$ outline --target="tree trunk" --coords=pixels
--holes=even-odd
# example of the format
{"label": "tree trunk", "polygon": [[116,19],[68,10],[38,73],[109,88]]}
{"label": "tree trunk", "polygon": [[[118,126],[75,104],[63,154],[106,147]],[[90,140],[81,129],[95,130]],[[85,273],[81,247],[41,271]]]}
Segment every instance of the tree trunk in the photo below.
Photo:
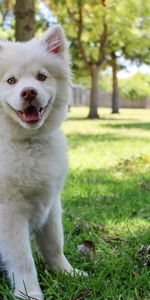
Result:
{"label": "tree trunk", "polygon": [[35,17],[34,0],[16,0],[15,11],[15,16],[16,20],[15,27],[15,35],[16,41],[27,41],[34,37],[35,29]]}
{"label": "tree trunk", "polygon": [[90,104],[90,109],[89,113],[88,118],[92,119],[96,119],[99,118],[98,111],[98,100],[99,94],[98,81],[99,67],[97,65],[93,64],[91,68],[91,87]]}
{"label": "tree trunk", "polygon": [[117,62],[115,53],[113,53],[111,54],[112,62],[112,83],[113,87],[112,96],[112,113],[119,113],[119,95],[118,88],[117,71]]}

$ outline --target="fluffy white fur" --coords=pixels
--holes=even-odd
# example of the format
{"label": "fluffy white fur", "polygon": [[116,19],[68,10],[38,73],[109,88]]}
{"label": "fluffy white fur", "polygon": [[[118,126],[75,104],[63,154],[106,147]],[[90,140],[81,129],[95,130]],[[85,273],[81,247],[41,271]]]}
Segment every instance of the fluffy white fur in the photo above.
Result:
{"label": "fluffy white fur", "polygon": [[[35,232],[38,245],[46,260],[50,268],[54,271],[60,270],[70,272],[72,272],[72,267],[63,254],[63,236],[60,195],[64,183],[64,179],[67,169],[67,159],[66,155],[67,147],[66,141],[64,136],[60,129],[60,124],[64,119],[67,111],[70,94],[70,76],[69,59],[65,37],[62,28],[58,25],[49,30],[39,39],[35,38],[27,43],[11,42],[0,42],[0,103],[1,107],[0,112],[0,253],[12,285],[15,284],[15,295],[21,296],[21,292],[25,294],[24,284],[29,295],[39,300],[44,299],[37,278],[37,274],[32,254],[30,242],[30,232]],[[39,105],[46,108],[41,120],[37,122],[29,123],[23,122],[16,112],[25,109],[28,104],[24,100],[21,96],[21,91],[27,87],[34,87],[38,92],[37,98],[33,101],[35,105]],[[48,76],[44,82],[37,80],[37,74],[41,72]],[[15,84],[9,85],[7,81],[13,75],[17,80]]]}

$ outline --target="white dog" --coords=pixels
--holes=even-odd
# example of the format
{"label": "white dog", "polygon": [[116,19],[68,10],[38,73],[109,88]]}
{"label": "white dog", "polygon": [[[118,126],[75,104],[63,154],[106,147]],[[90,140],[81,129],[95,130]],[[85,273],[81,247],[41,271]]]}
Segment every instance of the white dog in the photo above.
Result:
{"label": "white dog", "polygon": [[12,285],[15,284],[15,296],[21,296],[27,292],[29,296],[42,300],[43,296],[38,282],[36,270],[32,254],[30,242],[30,232],[35,232],[38,245],[50,268],[54,271],[58,270],[72,272],[73,269],[65,257],[63,251],[63,239],[62,216],[60,200],[60,193],[64,183],[64,179],[67,169],[67,160],[66,155],[67,147],[65,138],[60,129],[60,125],[66,115],[70,94],[70,88],[71,84],[70,75],[69,59],[66,40],[62,28],[58,25],[49,30],[39,39],[35,38],[30,41],[25,43],[13,42],[0,42],[0,102],[1,106],[0,113],[0,253]]}

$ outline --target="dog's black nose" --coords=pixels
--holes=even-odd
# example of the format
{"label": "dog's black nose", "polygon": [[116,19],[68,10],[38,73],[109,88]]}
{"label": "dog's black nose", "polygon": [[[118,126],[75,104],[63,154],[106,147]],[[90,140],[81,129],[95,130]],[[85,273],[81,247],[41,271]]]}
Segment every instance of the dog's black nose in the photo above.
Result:
{"label": "dog's black nose", "polygon": [[36,89],[29,87],[25,88],[24,88],[21,93],[21,97],[23,97],[23,99],[27,101],[31,101],[35,99],[38,93],[37,93]]}

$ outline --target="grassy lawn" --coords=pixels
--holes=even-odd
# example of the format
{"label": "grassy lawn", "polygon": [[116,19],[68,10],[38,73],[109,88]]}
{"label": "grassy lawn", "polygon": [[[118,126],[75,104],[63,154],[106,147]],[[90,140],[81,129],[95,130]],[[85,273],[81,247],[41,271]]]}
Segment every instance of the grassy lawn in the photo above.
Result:
{"label": "grassy lawn", "polygon": [[[122,110],[118,116],[112,115],[108,109],[100,109],[101,120],[84,120],[88,112],[86,108],[72,108],[68,119],[63,125],[63,129],[68,137],[69,147],[70,171],[67,178],[63,195],[65,240],[65,252],[71,263],[77,268],[89,272],[88,278],[66,276],[61,274],[53,275],[47,271],[43,262],[36,256],[36,260],[41,284],[46,300],[140,300],[150,300],[150,250],[148,246],[150,242],[150,110]],[[1,278],[0,291],[4,291],[5,299],[9,300],[13,299],[9,292],[5,279]],[[86,255],[78,251],[78,246],[83,244],[86,240],[90,241],[91,248],[86,248],[90,252]]]}

